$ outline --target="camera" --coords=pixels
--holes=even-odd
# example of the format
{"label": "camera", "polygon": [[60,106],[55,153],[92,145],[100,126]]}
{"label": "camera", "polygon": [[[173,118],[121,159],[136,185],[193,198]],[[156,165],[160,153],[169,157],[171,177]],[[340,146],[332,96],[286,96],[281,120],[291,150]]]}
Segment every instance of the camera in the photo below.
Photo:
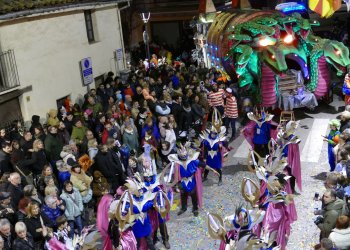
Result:
{"label": "camera", "polygon": [[319,193],[317,191],[314,196],[314,200],[318,200],[319,198]]}
{"label": "camera", "polygon": [[317,225],[324,222],[324,218],[321,216],[320,216],[316,217],[316,219],[314,221],[315,224]]}

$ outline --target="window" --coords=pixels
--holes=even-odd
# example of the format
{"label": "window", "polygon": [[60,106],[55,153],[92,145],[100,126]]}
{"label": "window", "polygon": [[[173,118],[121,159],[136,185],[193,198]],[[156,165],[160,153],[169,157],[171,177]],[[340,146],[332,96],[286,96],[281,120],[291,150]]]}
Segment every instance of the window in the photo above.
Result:
{"label": "window", "polygon": [[87,33],[87,36],[89,43],[95,42],[95,39],[93,26],[92,15],[91,10],[86,10],[85,12],[84,10],[85,21]]}
{"label": "window", "polygon": [[14,88],[20,85],[18,75],[15,57],[14,52],[13,50],[8,50],[8,51],[0,53],[0,92],[8,90],[12,88]]}

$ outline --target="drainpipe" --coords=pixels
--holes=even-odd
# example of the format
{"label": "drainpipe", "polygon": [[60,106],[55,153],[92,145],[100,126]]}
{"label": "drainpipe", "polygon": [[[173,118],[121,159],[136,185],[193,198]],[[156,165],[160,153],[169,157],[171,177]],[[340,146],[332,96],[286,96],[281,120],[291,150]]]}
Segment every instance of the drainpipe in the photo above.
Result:
{"label": "drainpipe", "polygon": [[[120,8],[119,7],[119,3],[118,6],[117,12],[118,20],[119,32],[120,38],[123,54],[123,62],[122,60],[123,65],[123,69],[125,69],[127,68],[126,64],[126,60],[125,49],[123,37],[122,26],[120,12],[121,11],[125,9],[130,7],[130,1],[128,1],[126,5]],[[116,63],[118,64],[119,62],[117,61]]]}

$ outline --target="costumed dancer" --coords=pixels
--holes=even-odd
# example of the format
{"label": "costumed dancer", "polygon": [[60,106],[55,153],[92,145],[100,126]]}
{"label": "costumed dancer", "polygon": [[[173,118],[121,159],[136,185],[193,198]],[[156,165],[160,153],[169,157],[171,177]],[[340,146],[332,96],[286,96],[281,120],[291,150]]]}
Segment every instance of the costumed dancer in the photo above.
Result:
{"label": "costumed dancer", "polygon": [[148,212],[153,206],[160,213],[163,215],[169,212],[170,207],[168,198],[166,196],[162,191],[152,193],[148,191],[145,192],[141,177],[137,172],[132,179],[128,179],[125,185],[128,189],[124,192],[117,206],[116,215],[120,225],[120,228],[124,228],[125,224],[128,223],[132,225],[132,229],[137,241],[138,249],[147,249],[154,250],[156,249],[153,242],[152,231],[152,226]]}
{"label": "costumed dancer", "polygon": [[333,149],[339,141],[339,136],[340,132],[339,131],[340,125],[340,121],[336,119],[332,119],[329,123],[330,127],[330,131],[327,137],[326,136],[322,136],[325,138],[323,140],[328,142],[328,159],[330,167],[330,172],[334,171],[336,164],[336,158]]}
{"label": "costumed dancer", "polygon": [[[218,185],[222,185],[222,175],[223,155],[225,151],[223,144],[226,140],[225,134],[226,132],[226,127],[222,125],[221,117],[220,114],[216,108],[214,108],[212,119],[212,123],[210,129],[204,130],[200,136],[203,140],[202,143],[204,152],[204,156],[203,156],[205,164],[209,167],[215,170],[219,175],[219,180]],[[205,168],[203,181],[207,180],[209,170]]]}
{"label": "costumed dancer", "polygon": [[[187,211],[187,202],[188,196],[191,196],[193,208],[192,209],[194,216],[198,216],[199,212],[198,208],[202,207],[202,183],[201,172],[202,172],[199,168],[199,152],[195,152],[191,147],[190,149],[190,143],[186,143],[184,147],[181,143],[177,150],[177,154],[172,154],[167,157],[171,163],[162,171],[161,181],[166,185],[171,187],[176,185],[179,182],[181,182],[180,188],[181,204],[181,210],[177,213],[180,215]],[[173,174],[175,176],[172,181]],[[170,170],[169,173],[166,171]]]}
{"label": "costumed dancer", "polygon": [[345,76],[343,85],[342,90],[342,91],[345,96],[345,105],[349,105],[350,103],[350,67],[348,68],[348,72]]}
{"label": "costumed dancer", "polygon": [[272,122],[273,115],[266,113],[263,108],[260,113],[256,108],[255,113],[250,112],[246,115],[250,121],[243,129],[242,131],[247,141],[260,156],[265,157],[268,153],[268,144],[271,138],[276,138],[276,131],[277,125]]}
{"label": "costumed dancer", "polygon": [[[144,153],[142,157],[143,176],[144,192],[157,193],[163,191],[157,178],[157,174],[154,161],[151,157],[151,146],[145,143],[144,148]],[[153,243],[158,241],[157,233],[157,229],[159,228],[164,246],[168,249],[170,249],[169,236],[166,223],[167,219],[167,213],[165,216],[161,214],[155,209],[150,209],[148,212],[151,221],[152,227],[153,239]],[[172,192],[168,192],[168,199],[171,199],[172,195]],[[170,208],[170,204],[168,207]]]}
{"label": "costumed dancer", "polygon": [[[259,210],[254,206],[253,210],[249,210],[240,205],[235,209],[235,214],[225,217],[223,220],[220,215],[212,213],[207,213],[208,217],[208,230],[210,238],[222,240],[219,249],[222,250],[232,249],[236,250],[257,249],[272,249],[272,242],[268,235],[262,235],[265,237],[261,237],[253,233],[253,228],[264,219],[265,211]],[[242,185],[242,194],[246,201],[252,204],[255,204],[259,195],[259,189],[251,179],[244,178]],[[252,189],[254,185],[255,190]]]}
{"label": "costumed dancer", "polygon": [[286,124],[285,129],[281,129],[277,136],[277,140],[283,148],[283,157],[287,157],[288,167],[287,165],[286,169],[288,173],[291,177],[289,180],[291,188],[293,194],[298,194],[295,189],[295,182],[297,184],[299,191],[302,191],[301,169],[300,154],[299,147],[300,139],[294,134],[300,122],[294,121],[290,121]]}
{"label": "costumed dancer", "polygon": [[270,195],[268,200],[269,204],[266,211],[265,219],[264,223],[265,227],[265,232],[267,232],[276,244],[278,246],[283,250],[285,250],[290,233],[291,226],[292,220],[292,216],[289,211],[288,204],[292,203],[293,199],[292,195],[288,194],[283,190],[285,186],[289,177],[281,173],[276,174],[268,177],[267,185]]}

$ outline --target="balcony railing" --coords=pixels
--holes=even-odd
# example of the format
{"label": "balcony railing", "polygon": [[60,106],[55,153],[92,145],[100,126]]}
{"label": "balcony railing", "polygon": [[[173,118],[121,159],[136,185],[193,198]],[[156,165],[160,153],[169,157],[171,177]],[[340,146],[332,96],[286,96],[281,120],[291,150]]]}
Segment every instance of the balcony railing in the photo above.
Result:
{"label": "balcony railing", "polygon": [[8,51],[0,53],[0,93],[5,91],[16,87],[20,85],[17,69],[15,57],[14,52],[13,50],[8,50]]}

